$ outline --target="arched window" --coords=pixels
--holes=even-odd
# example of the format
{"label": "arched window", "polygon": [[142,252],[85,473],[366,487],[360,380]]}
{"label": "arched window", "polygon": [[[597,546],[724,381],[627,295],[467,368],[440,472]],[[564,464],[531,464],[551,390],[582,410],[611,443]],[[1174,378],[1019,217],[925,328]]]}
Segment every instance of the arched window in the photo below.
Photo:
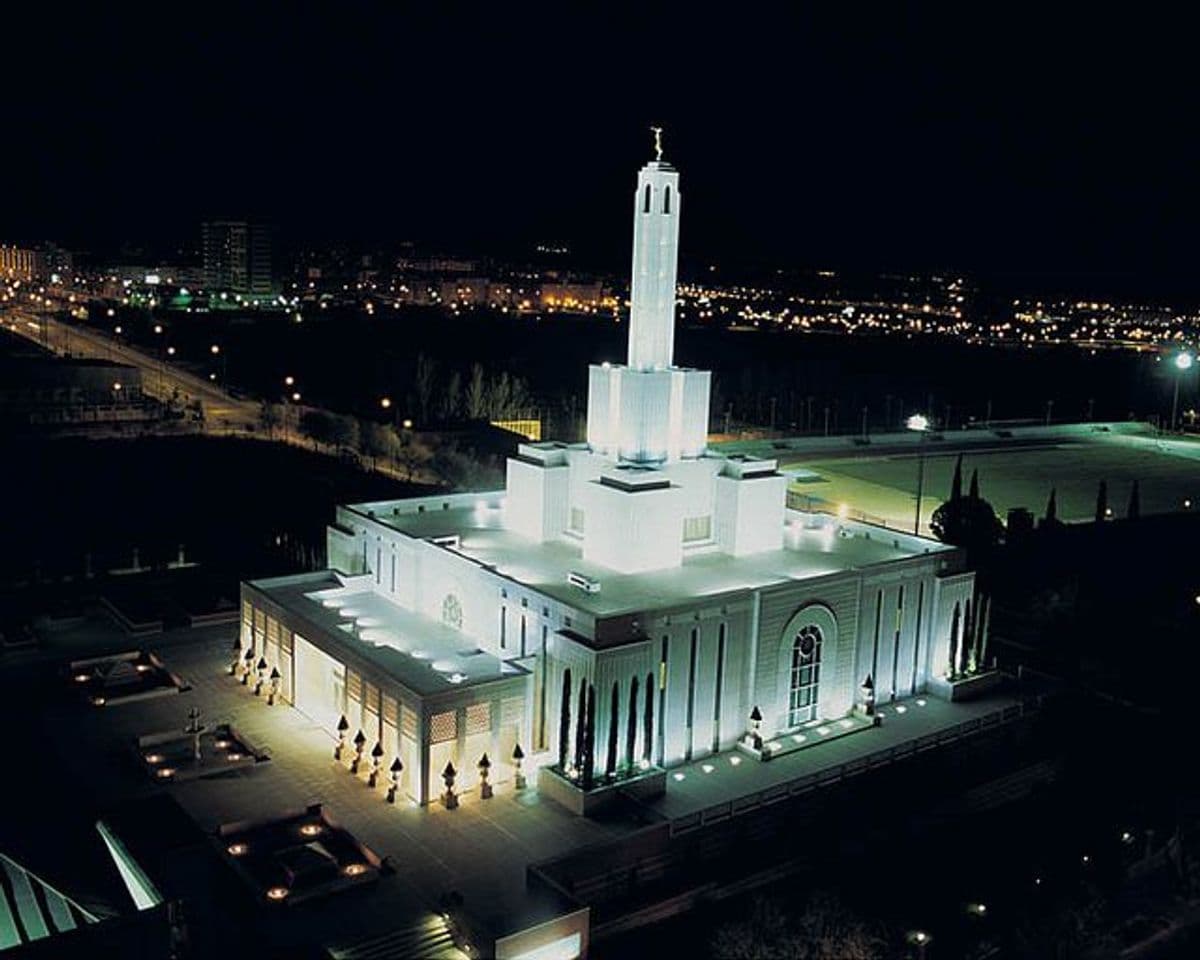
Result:
{"label": "arched window", "polygon": [[819,627],[810,624],[801,628],[795,638],[793,646],[790,685],[788,725],[794,727],[816,718],[821,654],[823,636]]}
{"label": "arched window", "polygon": [[670,214],[671,210],[671,191],[669,185],[665,187],[664,194],[663,214]]}
{"label": "arched window", "polygon": [[643,212],[648,214],[651,210],[651,184],[646,184],[644,191]]}

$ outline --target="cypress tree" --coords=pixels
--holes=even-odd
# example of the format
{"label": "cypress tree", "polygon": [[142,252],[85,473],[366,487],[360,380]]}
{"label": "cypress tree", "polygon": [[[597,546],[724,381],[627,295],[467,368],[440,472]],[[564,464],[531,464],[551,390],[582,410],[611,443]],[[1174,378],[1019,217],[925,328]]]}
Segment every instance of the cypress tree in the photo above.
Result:
{"label": "cypress tree", "polygon": [[1107,503],[1107,486],[1106,481],[1102,480],[1099,484],[1097,495],[1095,515],[1095,522],[1100,523],[1106,519],[1108,506]]}
{"label": "cypress tree", "polygon": [[580,682],[578,702],[578,714],[575,727],[575,741],[574,764],[577,771],[582,769],[584,758],[586,731],[586,722],[588,705],[587,696],[587,683],[586,678],[581,678]]}
{"label": "cypress tree", "polygon": [[615,775],[617,760],[618,736],[619,691],[618,685],[615,681],[612,686],[609,723],[608,744],[605,773],[609,780]]}
{"label": "cypress tree", "polygon": [[566,768],[571,714],[570,706],[571,696],[571,673],[569,668],[564,670],[561,698],[561,705],[558,750],[559,751],[558,766],[560,772],[565,772]]}
{"label": "cypress tree", "polygon": [[1127,515],[1128,519],[1135,520],[1140,518],[1140,499],[1139,482],[1134,480],[1130,495],[1127,511]]}
{"label": "cypress tree", "polygon": [[973,611],[972,598],[968,598],[964,603],[963,626],[963,640],[961,645],[960,664],[960,673],[966,673],[971,663],[971,657],[974,653],[973,634],[973,622],[972,615]]}
{"label": "cypress tree", "polygon": [[950,501],[956,501],[962,498],[962,465],[963,457],[961,452],[956,461],[952,482]]}
{"label": "cypress tree", "polygon": [[950,637],[949,664],[949,678],[954,679],[956,674],[958,655],[958,637],[961,611],[959,603],[956,603],[953,612]]}
{"label": "cypress tree", "polygon": [[984,668],[986,661],[988,630],[990,622],[990,616],[992,605],[992,599],[989,595],[987,599],[979,639],[979,652],[977,660],[981,670]]}
{"label": "cypress tree", "polygon": [[634,765],[634,757],[636,741],[638,699],[638,676],[631,677],[626,734],[625,763],[627,768],[632,769]]}
{"label": "cypress tree", "polygon": [[645,704],[643,722],[643,758],[648,764],[652,761],[652,743],[654,723],[653,704],[654,678],[651,672],[647,677],[645,689]]}
{"label": "cypress tree", "polygon": [[980,496],[978,470],[977,468],[972,471],[969,492],[969,498],[972,500],[979,500]]}
{"label": "cypress tree", "polygon": [[582,785],[585,790],[591,789],[593,785],[594,772],[596,697],[594,686],[589,685],[587,691],[587,719],[584,738],[584,760]]}
{"label": "cypress tree", "polygon": [[1057,520],[1056,488],[1052,488],[1046,507],[1044,525],[1052,525],[1058,522]]}
{"label": "cypress tree", "polygon": [[984,639],[988,613],[990,609],[991,601],[990,596],[980,595],[977,605],[973,655],[975,672],[981,672],[985,669],[984,658]]}

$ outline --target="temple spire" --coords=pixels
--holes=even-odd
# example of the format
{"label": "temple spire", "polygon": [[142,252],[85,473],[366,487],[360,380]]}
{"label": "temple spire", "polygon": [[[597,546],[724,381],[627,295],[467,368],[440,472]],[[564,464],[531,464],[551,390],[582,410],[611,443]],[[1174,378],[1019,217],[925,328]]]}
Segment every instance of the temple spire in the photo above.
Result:
{"label": "temple spire", "polygon": [[657,158],[645,164],[639,172],[634,199],[634,232],[628,365],[635,370],[661,370],[672,366],[679,224],[681,201],[678,172],[662,159],[661,127],[650,127],[654,134]]}

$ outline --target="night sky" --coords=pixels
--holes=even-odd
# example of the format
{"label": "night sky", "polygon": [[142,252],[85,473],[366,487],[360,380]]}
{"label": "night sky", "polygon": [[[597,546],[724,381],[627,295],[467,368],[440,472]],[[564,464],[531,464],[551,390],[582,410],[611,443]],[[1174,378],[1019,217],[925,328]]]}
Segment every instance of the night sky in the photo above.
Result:
{"label": "night sky", "polygon": [[0,206],[0,240],[53,241],[102,252],[124,241],[164,246],[194,240],[205,215],[260,216],[276,221],[292,243],[417,241],[505,256],[536,240],[567,244],[597,267],[624,267],[635,167],[650,157],[650,123],[664,125],[666,154],[684,173],[683,245],[692,263],[755,261],[799,267],[952,269],[1124,285],[1133,290],[1200,296],[1197,271],[1197,81],[1184,21],[1103,18],[1094,6],[1085,20],[996,6],[988,17],[973,7],[950,14],[741,15],[739,5],[720,5],[712,17],[681,6],[675,14],[521,13],[493,4],[486,15],[458,6],[431,19],[358,4],[320,6],[207,4],[67,14],[49,5],[42,21],[8,25],[4,115],[12,135],[0,160],[7,188]]}

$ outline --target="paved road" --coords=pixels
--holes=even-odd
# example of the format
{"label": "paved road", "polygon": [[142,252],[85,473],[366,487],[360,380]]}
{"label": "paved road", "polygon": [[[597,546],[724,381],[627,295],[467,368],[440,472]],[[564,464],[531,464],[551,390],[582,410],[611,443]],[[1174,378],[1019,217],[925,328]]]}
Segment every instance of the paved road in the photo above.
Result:
{"label": "paved road", "polygon": [[70,352],[72,356],[114,361],[138,367],[141,371],[143,393],[164,401],[170,400],[176,393],[186,404],[197,400],[202,404],[207,422],[215,421],[231,429],[253,427],[259,420],[259,406],[256,402],[236,399],[219,386],[180,368],[148,355],[126,343],[89,328],[70,325],[47,315],[30,316],[26,313],[9,312],[6,318],[11,331],[60,355]]}

